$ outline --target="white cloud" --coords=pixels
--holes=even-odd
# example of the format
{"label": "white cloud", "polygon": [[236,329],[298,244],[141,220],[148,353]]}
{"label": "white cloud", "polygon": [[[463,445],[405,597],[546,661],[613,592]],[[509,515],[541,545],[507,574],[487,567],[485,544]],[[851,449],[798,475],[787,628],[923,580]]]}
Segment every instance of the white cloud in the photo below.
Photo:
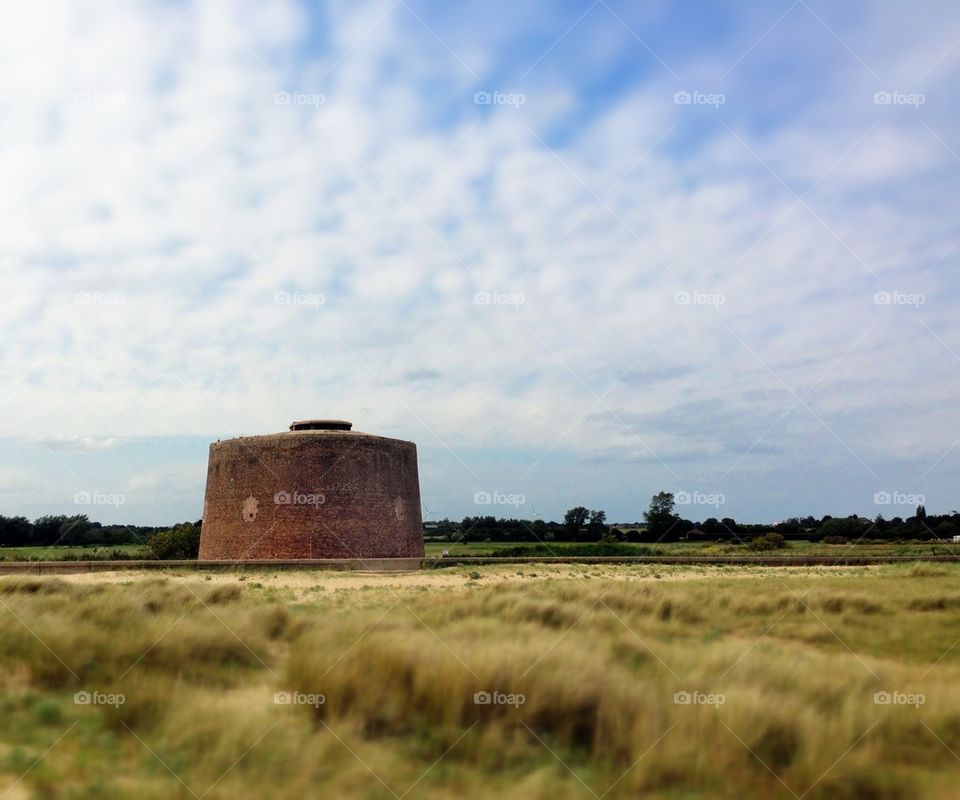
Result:
{"label": "white cloud", "polygon": [[74,437],[55,436],[36,440],[37,443],[52,450],[98,451],[111,449],[121,444],[121,440],[114,437],[101,438],[88,436]]}
{"label": "white cloud", "polygon": [[[743,99],[763,90],[753,77],[789,23],[724,79],[730,107],[708,111],[672,104],[676,81],[658,66],[596,108],[554,55],[536,66],[524,106],[474,107],[472,91],[510,83],[495,48],[512,36],[493,30],[490,47],[463,46],[462,57],[479,81],[405,9],[336,3],[312,20],[304,9],[287,2],[128,6],[119,2],[97,11],[37,2],[1,33],[0,105],[7,141],[0,153],[3,305],[4,434],[36,438],[60,448],[98,449],[125,437],[214,435],[281,429],[289,419],[315,413],[353,418],[361,429],[390,431],[421,441],[421,451],[458,449],[475,472],[492,468],[477,452],[507,446],[525,466],[549,447],[571,458],[652,461],[643,479],[671,483],[658,458],[682,472],[692,460],[718,475],[761,434],[794,399],[768,392],[812,390],[806,402],[844,439],[844,445],[802,408],[769,434],[784,452],[868,451],[878,470],[904,454],[933,459],[956,423],[919,424],[911,437],[878,435],[871,429],[906,404],[949,394],[952,359],[947,271],[955,257],[920,277],[956,235],[947,203],[933,210],[897,196],[957,175],[956,160],[909,114],[885,114],[870,102],[876,79],[857,66],[788,118],[754,121]],[[872,292],[894,286],[930,294],[918,327],[909,309],[876,307]],[[668,61],[693,84],[730,63],[741,50],[685,63],[679,50]],[[892,87],[918,62],[912,51],[864,54],[870,63],[889,65]],[[663,417],[694,399],[723,411],[699,415],[688,429],[668,429]],[[925,121],[946,140],[957,140],[948,108],[932,98]],[[721,293],[721,308],[676,305],[677,291]],[[616,380],[630,367],[677,372],[645,385]],[[524,295],[520,307],[475,305],[478,291]],[[276,104],[276,92],[323,94],[322,104]],[[641,439],[596,414],[651,424]],[[780,462],[760,448],[738,474]],[[834,166],[801,204],[776,176],[800,193]],[[324,300],[277,304],[277,291]],[[957,60],[948,55],[936,70],[955,75]],[[455,50],[471,37],[458,30],[448,37]],[[438,375],[436,381],[396,381],[413,374]],[[517,59],[521,73],[536,53]]]}

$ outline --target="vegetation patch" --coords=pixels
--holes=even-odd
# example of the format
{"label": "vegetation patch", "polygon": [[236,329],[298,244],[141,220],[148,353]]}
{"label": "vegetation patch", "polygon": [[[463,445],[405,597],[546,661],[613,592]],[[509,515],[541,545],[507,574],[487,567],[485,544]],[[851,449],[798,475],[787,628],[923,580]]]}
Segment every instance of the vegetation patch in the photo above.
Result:
{"label": "vegetation patch", "polygon": [[[387,799],[414,786],[411,796],[452,797],[469,785],[471,797],[582,798],[586,786],[611,798],[723,797],[724,787],[736,786],[738,797],[880,798],[949,797],[960,767],[949,751],[960,750],[960,662],[951,613],[959,595],[949,590],[960,570],[945,566],[946,577],[919,581],[903,567],[800,575],[744,567],[681,580],[638,579],[635,568],[613,566],[587,580],[570,568],[549,568],[537,576],[478,566],[481,581],[457,579],[430,592],[388,586],[389,576],[366,576],[349,589],[304,592],[288,602],[236,578],[136,577],[124,584],[82,579],[0,578],[0,595],[9,612],[0,616],[0,654],[6,669],[0,684],[0,760],[19,776],[66,731],[70,731],[22,781],[28,796],[124,797],[297,798],[317,793]],[[304,580],[336,583],[338,575],[310,573]]]}

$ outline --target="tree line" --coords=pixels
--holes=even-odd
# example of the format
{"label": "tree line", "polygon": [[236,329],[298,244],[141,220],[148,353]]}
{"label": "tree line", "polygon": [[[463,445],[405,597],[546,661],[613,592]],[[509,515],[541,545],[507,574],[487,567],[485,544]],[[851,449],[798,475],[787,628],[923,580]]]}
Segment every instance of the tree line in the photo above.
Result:
{"label": "tree line", "polygon": [[[561,522],[487,516],[468,516],[458,522],[447,519],[425,523],[425,537],[446,541],[544,542],[548,541],[583,542],[619,541],[649,543],[703,540],[745,542],[771,533],[790,539],[834,542],[853,541],[863,538],[881,540],[920,540],[949,539],[960,534],[960,513],[928,515],[923,505],[917,507],[912,516],[886,519],[880,514],[872,520],[853,514],[845,517],[795,517],[773,525],[739,523],[731,517],[711,517],[698,521],[689,520],[677,513],[675,495],[662,490],[652,497],[641,524],[612,526],[607,523],[605,511],[579,506],[568,509]],[[194,550],[199,537],[200,521],[169,526],[107,525],[90,520],[86,515],[46,515],[31,521],[24,516],[0,516],[0,547],[105,546],[145,544],[160,552],[181,554]]]}
{"label": "tree line", "polygon": [[159,527],[128,525],[105,525],[92,521],[85,515],[48,515],[39,517],[32,521],[22,516],[0,516],[0,546],[9,547],[52,546],[56,545],[73,546],[114,546],[126,544],[145,544],[151,535],[163,529]]}
{"label": "tree line", "polygon": [[201,527],[201,521],[180,523],[170,527],[123,525],[105,525],[90,521],[86,515],[51,515],[40,517],[33,521],[21,516],[9,517],[0,515],[0,547],[45,547],[64,546],[69,547],[92,546],[114,547],[122,545],[146,545],[150,554],[159,559],[188,559],[197,557]]}
{"label": "tree line", "polygon": [[662,490],[653,496],[641,522],[629,525],[608,526],[605,512],[580,506],[569,509],[561,522],[487,516],[469,516],[458,522],[445,519],[424,525],[427,538],[456,542],[517,542],[550,541],[585,542],[618,541],[649,543],[688,541],[713,541],[748,542],[771,533],[786,540],[825,541],[830,544],[861,539],[892,540],[922,540],[949,539],[960,534],[960,513],[928,515],[923,505],[918,506],[911,516],[886,519],[880,514],[871,520],[855,514],[838,518],[831,515],[796,517],[774,524],[741,523],[730,517],[690,520],[678,514],[675,495]]}

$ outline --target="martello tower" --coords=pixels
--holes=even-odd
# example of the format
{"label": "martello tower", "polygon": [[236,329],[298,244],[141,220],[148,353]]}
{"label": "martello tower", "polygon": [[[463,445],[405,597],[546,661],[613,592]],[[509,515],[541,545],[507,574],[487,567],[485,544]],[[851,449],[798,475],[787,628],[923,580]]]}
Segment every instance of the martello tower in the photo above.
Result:
{"label": "martello tower", "polygon": [[287,432],[230,439],[211,443],[199,558],[203,560],[335,558],[421,558],[424,554],[416,444],[352,430],[351,422],[339,420],[306,420],[292,423]]}

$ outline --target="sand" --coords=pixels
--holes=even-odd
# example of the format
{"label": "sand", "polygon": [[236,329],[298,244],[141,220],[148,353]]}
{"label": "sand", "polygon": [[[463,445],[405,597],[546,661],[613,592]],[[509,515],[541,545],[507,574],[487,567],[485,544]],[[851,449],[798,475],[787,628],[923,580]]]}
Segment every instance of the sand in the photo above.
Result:
{"label": "sand", "polygon": [[119,584],[166,578],[175,581],[211,583],[215,585],[240,584],[258,590],[280,593],[288,600],[306,599],[319,593],[392,589],[402,591],[446,590],[471,588],[509,582],[531,582],[549,580],[612,580],[628,582],[687,581],[696,580],[758,578],[781,579],[788,576],[834,576],[847,573],[866,573],[878,569],[874,567],[798,567],[619,565],[548,564],[524,565],[512,564],[436,569],[405,572],[384,572],[305,570],[265,570],[199,572],[191,570],[126,570],[58,575],[61,580],[90,584]]}

